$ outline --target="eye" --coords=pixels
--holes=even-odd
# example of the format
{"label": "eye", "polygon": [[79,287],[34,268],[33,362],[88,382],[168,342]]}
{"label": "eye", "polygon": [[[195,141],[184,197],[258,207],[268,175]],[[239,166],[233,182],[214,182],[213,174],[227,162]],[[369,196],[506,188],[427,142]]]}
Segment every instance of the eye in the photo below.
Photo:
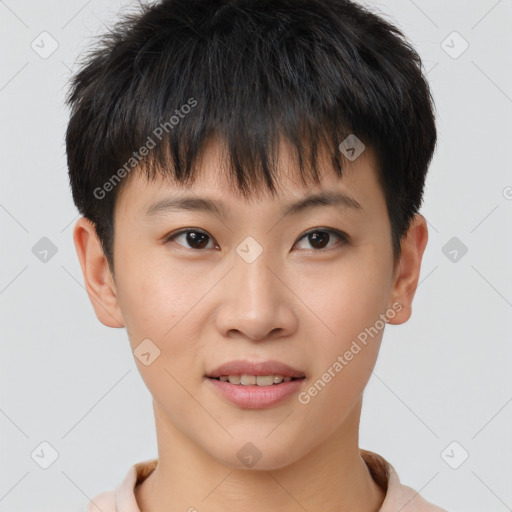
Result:
{"label": "eye", "polygon": [[[198,250],[205,249],[218,248],[219,246],[213,244],[213,238],[204,231],[197,229],[184,229],[167,237],[165,243],[173,241],[186,248],[188,243],[188,248]],[[333,236],[339,239],[341,246],[349,242],[349,236],[345,233],[331,229],[319,229],[317,228],[302,235],[297,243],[306,238],[316,252],[324,250],[331,240]],[[209,241],[213,246],[208,247]],[[178,242],[181,239],[183,243]]]}
{"label": "eye", "polygon": [[332,234],[340,240],[341,245],[345,245],[350,240],[347,234],[336,230],[330,229],[321,229],[317,228],[313,230],[306,233],[301,237],[297,243],[304,239],[307,239],[307,242],[311,244],[316,251],[317,252],[325,249],[325,248],[331,240]]}
{"label": "eye", "polygon": [[[186,229],[173,234],[166,238],[165,243],[180,239],[180,238],[187,244],[189,244],[188,248],[196,249],[213,248],[211,247],[207,247],[209,240],[213,240],[208,234],[200,230],[196,229]],[[186,248],[188,247],[182,243],[176,242]]]}

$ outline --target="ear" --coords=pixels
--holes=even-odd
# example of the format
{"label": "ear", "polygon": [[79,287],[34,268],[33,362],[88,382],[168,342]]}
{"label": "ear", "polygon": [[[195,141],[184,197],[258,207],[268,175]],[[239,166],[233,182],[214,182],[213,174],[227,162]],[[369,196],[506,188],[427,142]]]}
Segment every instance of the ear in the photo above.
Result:
{"label": "ear", "polygon": [[428,230],[426,220],[423,216],[416,213],[407,232],[402,239],[401,244],[401,257],[393,281],[393,303],[400,303],[401,309],[397,311],[393,318],[388,319],[388,323],[393,324],[401,324],[406,322],[410,317],[412,313],[412,302],[416,291],[420,273],[422,258],[428,239]]}
{"label": "ear", "polygon": [[76,222],[73,233],[73,239],[84,277],[85,287],[98,319],[106,326],[115,328],[124,327],[124,321],[118,303],[115,284],[94,225],[89,219],[82,217]]}

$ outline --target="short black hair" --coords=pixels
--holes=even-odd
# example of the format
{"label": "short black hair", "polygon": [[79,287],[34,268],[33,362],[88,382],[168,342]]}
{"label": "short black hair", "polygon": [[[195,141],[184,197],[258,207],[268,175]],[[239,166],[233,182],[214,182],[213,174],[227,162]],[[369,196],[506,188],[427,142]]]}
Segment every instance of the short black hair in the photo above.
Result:
{"label": "short black hair", "polygon": [[211,136],[220,138],[228,151],[228,179],[236,185],[235,190],[247,197],[263,189],[275,194],[275,146],[283,136],[295,148],[302,180],[318,184],[317,154],[320,146],[328,148],[335,174],[342,176],[344,158],[338,146],[352,133],[374,152],[391,225],[391,239],[395,264],[400,256],[400,243],[422,201],[425,179],[436,144],[434,103],[419,55],[396,26],[362,6],[348,0],[165,0],[147,5],[139,3],[136,12],[125,13],[110,31],[98,37],[92,49],[85,53],[78,72],[71,78],[65,104],[72,109],[66,135],[66,152],[73,199],[80,213],[93,222],[105,255],[113,272],[114,212],[116,197],[131,170],[144,171],[148,180],[163,174],[182,184],[193,183],[197,159]]}

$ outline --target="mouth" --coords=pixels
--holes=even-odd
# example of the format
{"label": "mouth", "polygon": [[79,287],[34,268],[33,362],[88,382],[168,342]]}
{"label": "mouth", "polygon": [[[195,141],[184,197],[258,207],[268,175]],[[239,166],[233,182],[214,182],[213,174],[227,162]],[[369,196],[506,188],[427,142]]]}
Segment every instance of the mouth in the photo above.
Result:
{"label": "mouth", "polygon": [[275,375],[253,375],[244,374],[240,375],[222,375],[218,377],[207,377],[207,378],[223,382],[228,382],[231,384],[243,386],[274,386],[282,384],[283,382],[287,382],[305,379],[305,376],[299,377],[285,376],[277,374]]}
{"label": "mouth", "polygon": [[279,361],[259,361],[237,360],[225,363],[210,371],[204,376],[207,384],[229,402],[243,409],[262,409],[274,406],[284,401],[300,391],[306,379],[306,373]]}
{"label": "mouth", "polygon": [[239,360],[234,360],[225,363],[206,373],[205,377],[223,382],[227,382],[231,384],[245,386],[271,386],[305,378],[305,373],[282,362],[273,360],[261,361]]}
{"label": "mouth", "polygon": [[306,378],[305,373],[278,361],[252,362],[245,360],[239,360],[226,363],[204,375],[204,381],[211,389],[225,400],[241,409],[267,409],[283,403],[299,392],[304,387]]}

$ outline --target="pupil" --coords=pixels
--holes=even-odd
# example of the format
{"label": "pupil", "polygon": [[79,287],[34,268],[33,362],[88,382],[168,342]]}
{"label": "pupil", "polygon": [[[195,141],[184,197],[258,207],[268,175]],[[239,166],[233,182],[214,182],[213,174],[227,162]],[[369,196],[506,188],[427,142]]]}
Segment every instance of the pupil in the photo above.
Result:
{"label": "pupil", "polygon": [[[316,232],[309,235],[309,240],[312,246],[316,248],[322,248],[326,246],[329,239],[329,233],[325,232]],[[317,242],[320,240],[320,243]]]}
{"label": "pupil", "polygon": [[[194,232],[190,232],[188,233],[187,234],[187,242],[190,246],[202,248],[207,245],[208,241],[207,240],[208,236],[202,233]],[[198,242],[198,239],[201,239],[202,236],[202,242]]]}

